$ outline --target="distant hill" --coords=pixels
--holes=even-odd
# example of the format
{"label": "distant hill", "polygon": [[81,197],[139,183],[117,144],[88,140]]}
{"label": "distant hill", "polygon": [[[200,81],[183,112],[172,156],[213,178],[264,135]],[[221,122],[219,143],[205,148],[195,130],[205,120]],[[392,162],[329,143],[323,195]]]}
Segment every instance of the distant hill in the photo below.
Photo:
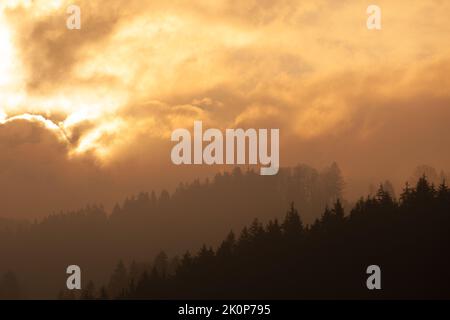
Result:
{"label": "distant hill", "polygon": [[65,268],[72,263],[81,266],[86,277],[97,282],[105,282],[119,258],[130,264],[132,260],[145,261],[163,249],[170,254],[176,254],[199,246],[203,243],[217,244],[232,229],[237,230],[249,223],[256,217],[262,222],[282,217],[286,207],[294,200],[305,220],[311,222],[329,205],[342,196],[343,179],[337,165],[333,164],[321,171],[305,165],[281,169],[277,176],[261,176],[257,173],[236,168],[231,172],[219,173],[212,179],[201,182],[197,180],[187,184],[182,184],[170,195],[166,190],[159,194],[143,192],[127,199],[109,214],[99,205],[93,205],[75,212],[52,214],[42,220],[21,224],[5,223],[3,230],[0,223],[0,255],[2,259],[0,274],[12,269],[29,297],[52,297],[65,281]]}

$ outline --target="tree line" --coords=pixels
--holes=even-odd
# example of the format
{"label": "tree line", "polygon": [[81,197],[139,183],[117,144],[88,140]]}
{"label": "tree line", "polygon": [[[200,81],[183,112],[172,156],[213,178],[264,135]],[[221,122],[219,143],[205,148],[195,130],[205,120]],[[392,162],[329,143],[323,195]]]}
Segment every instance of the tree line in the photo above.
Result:
{"label": "tree line", "polygon": [[132,260],[142,261],[164,249],[170,256],[200,246],[203,242],[218,245],[222,236],[232,229],[240,229],[256,216],[264,223],[274,217],[282,217],[284,210],[293,200],[302,211],[304,218],[310,221],[329,204],[342,196],[343,179],[337,163],[320,170],[304,165],[283,169],[275,176],[262,176],[251,170],[236,168],[230,172],[219,173],[210,179],[181,184],[172,192],[142,192],[118,204],[109,213],[100,205],[90,205],[80,210],[68,212],[56,212],[41,220],[17,222],[0,218],[0,275],[13,270],[25,297],[54,298],[62,283],[65,283],[65,268],[74,263],[82,267],[84,275],[96,283],[106,282],[117,261],[121,258],[128,267]]}
{"label": "tree line", "polygon": [[[187,250],[181,257],[169,258],[164,252],[160,253],[153,262],[139,267],[134,262],[128,269],[120,261],[107,285],[97,289],[92,281],[82,292],[80,298],[121,299],[231,299],[354,298],[383,298],[387,299],[424,298],[450,298],[450,191],[445,181],[435,188],[423,175],[414,187],[407,184],[397,200],[381,184],[376,194],[360,199],[347,215],[339,198],[333,206],[324,210],[322,216],[310,224],[304,224],[293,203],[283,220],[274,219],[264,224],[256,219],[237,235],[233,231],[215,248],[204,245],[194,254]],[[372,264],[379,265],[382,271],[382,290],[369,291],[366,286],[366,268]],[[68,298],[62,291],[59,298]]]}

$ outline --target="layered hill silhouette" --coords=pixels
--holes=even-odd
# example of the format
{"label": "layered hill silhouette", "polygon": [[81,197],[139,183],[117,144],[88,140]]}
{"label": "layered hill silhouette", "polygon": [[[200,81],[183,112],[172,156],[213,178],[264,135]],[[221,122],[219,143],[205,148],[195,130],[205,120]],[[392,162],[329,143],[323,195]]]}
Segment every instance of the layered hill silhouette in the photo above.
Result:
{"label": "layered hill silhouette", "polygon": [[[232,232],[216,249],[203,245],[196,255],[186,252],[180,260],[170,260],[163,252],[158,255],[153,264],[146,266],[131,265],[129,272],[120,261],[108,284],[97,291],[92,281],[81,293],[81,299],[101,298],[138,299],[309,299],[317,298],[334,299],[450,299],[450,190],[444,182],[437,189],[422,176],[414,189],[406,186],[398,202],[381,186],[376,195],[359,201],[347,216],[339,200],[311,225],[304,225],[298,212],[293,204],[282,221],[276,219],[263,224],[256,220],[237,235]],[[382,272],[382,290],[370,291],[366,286],[366,268],[371,265],[378,265]],[[62,292],[60,298],[70,298],[69,294]]]}
{"label": "layered hill silhouette", "polygon": [[[306,165],[283,170],[276,177],[262,177],[253,172],[236,169],[231,173],[218,174],[213,180],[182,185],[173,193],[142,193],[126,200],[109,214],[100,206],[90,206],[77,212],[53,214],[41,221],[30,222],[0,219],[0,255],[2,259],[0,274],[0,299],[47,298],[74,299],[110,299],[263,298],[277,299],[292,298],[450,298],[450,192],[445,181],[436,186],[422,176],[414,187],[406,185],[398,200],[393,196],[390,184],[381,185],[376,194],[361,199],[351,208],[341,202],[343,182],[338,166],[334,164],[320,172]],[[71,263],[82,267],[83,291],[68,291],[64,289],[67,276],[65,270]],[[366,267],[378,264],[382,271],[382,291],[369,291],[366,287]]]}
{"label": "layered hill silhouette", "polygon": [[83,269],[83,279],[91,279],[96,283],[106,283],[118,260],[122,259],[127,265],[134,261],[146,261],[162,250],[173,256],[206,243],[217,245],[230,229],[237,230],[250,223],[256,216],[262,222],[281,217],[291,201],[295,202],[305,220],[311,222],[323,211],[327,204],[331,205],[342,196],[343,179],[336,163],[320,171],[305,165],[283,169],[275,176],[260,176],[257,172],[236,168],[231,172],[220,173],[210,180],[182,184],[172,193],[164,191],[158,194],[154,192],[138,194],[115,206],[110,214],[101,205],[91,205],[77,212],[55,213],[40,221],[28,222],[18,222],[0,219],[0,275],[15,274],[14,283],[19,284],[21,296],[31,298],[54,298],[67,276],[65,272],[68,265],[77,264]]}

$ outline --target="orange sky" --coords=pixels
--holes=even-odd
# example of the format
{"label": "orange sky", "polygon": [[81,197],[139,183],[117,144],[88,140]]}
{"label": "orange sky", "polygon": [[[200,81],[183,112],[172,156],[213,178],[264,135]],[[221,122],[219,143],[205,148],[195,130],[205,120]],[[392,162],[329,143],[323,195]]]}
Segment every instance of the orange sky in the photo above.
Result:
{"label": "orange sky", "polygon": [[367,192],[367,185],[389,178],[398,184],[405,180],[416,165],[427,163],[439,169],[449,170],[450,146],[450,24],[448,20],[450,2],[437,0],[405,1],[374,1],[382,10],[382,31],[369,31],[366,27],[366,1],[310,1],[280,0],[220,1],[198,0],[191,1],[91,0],[75,1],[81,7],[82,28],[79,32],[66,29],[66,7],[74,1],[54,0],[1,0],[0,8],[0,191],[5,209],[0,215],[15,216],[43,215],[55,210],[80,207],[89,202],[109,203],[141,190],[169,188],[178,182],[214,172],[217,168],[176,168],[170,162],[170,132],[179,127],[191,128],[194,120],[202,120],[206,125],[221,128],[240,127],[281,128],[281,166],[306,163],[319,167],[338,161],[347,179],[347,195],[351,197]]}

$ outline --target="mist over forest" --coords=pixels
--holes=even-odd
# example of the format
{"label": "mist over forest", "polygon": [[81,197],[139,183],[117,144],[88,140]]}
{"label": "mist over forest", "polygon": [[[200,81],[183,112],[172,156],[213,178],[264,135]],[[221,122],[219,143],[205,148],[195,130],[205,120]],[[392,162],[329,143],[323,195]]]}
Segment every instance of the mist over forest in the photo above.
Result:
{"label": "mist over forest", "polygon": [[[77,211],[53,213],[42,219],[30,221],[5,219],[0,219],[0,255],[2,259],[0,274],[4,276],[0,286],[11,287],[14,282],[20,283],[20,296],[32,298],[54,298],[66,278],[65,270],[68,265],[76,264],[83,268],[83,279],[89,279],[97,283],[106,283],[119,260],[126,264],[150,262],[161,252],[177,259],[187,250],[193,250],[207,244],[214,247],[232,230],[237,231],[257,220],[261,223],[267,223],[274,219],[282,220],[288,207],[294,203],[305,225],[312,224],[339,199],[348,212],[354,204],[345,200],[345,180],[337,164],[333,163],[321,171],[306,165],[281,169],[277,176],[260,176],[257,172],[237,167],[230,172],[217,173],[212,179],[196,180],[189,183],[181,183],[174,192],[142,192],[116,204],[112,211],[108,212],[99,204],[90,205]],[[445,174],[427,166],[419,166],[408,179],[413,186],[424,174],[435,185],[445,180]],[[372,193],[370,190],[361,197],[374,196],[380,186],[395,199],[397,192],[388,180],[383,180]]]}

